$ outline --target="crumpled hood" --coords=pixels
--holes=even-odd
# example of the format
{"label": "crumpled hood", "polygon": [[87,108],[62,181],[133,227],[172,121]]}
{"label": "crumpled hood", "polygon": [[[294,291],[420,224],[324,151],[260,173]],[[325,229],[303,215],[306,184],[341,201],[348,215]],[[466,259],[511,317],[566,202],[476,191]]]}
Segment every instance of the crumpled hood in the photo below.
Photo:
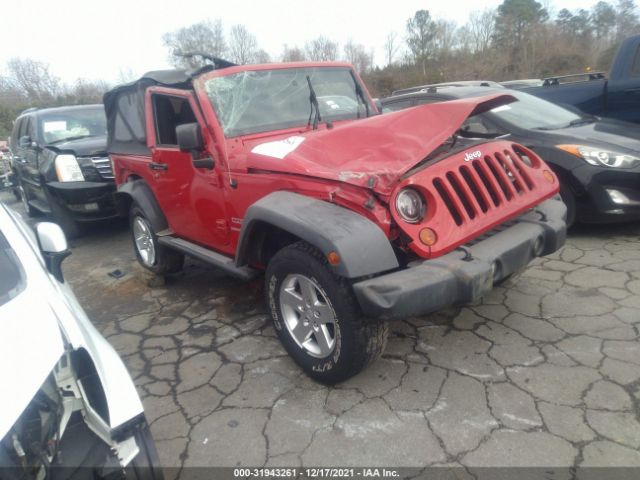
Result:
{"label": "crumpled hood", "polygon": [[456,131],[468,117],[518,100],[510,94],[495,95],[437,103],[380,115],[317,131],[312,131],[275,141],[264,141],[253,145],[247,159],[247,168],[298,174],[340,181],[364,187],[371,186],[380,193],[388,194],[400,176],[431,153]]}

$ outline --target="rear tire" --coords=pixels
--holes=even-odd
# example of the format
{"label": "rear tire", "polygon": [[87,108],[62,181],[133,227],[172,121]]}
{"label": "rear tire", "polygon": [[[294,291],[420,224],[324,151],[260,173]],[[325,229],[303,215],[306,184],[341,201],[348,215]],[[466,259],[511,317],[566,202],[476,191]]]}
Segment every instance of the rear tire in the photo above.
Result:
{"label": "rear tire", "polygon": [[141,208],[135,202],[130,209],[130,228],[134,249],[138,262],[145,268],[158,275],[164,275],[178,272],[183,268],[184,260],[184,255],[176,251],[159,244],[156,232],[154,231],[151,223]]}
{"label": "rear tire", "polygon": [[343,381],[355,375],[380,356],[386,344],[388,333],[387,322],[370,320],[363,317],[348,281],[332,272],[324,255],[306,242],[299,242],[283,248],[272,258],[267,267],[265,279],[265,293],[276,331],[284,347],[296,363],[312,378],[322,383],[333,384]]}

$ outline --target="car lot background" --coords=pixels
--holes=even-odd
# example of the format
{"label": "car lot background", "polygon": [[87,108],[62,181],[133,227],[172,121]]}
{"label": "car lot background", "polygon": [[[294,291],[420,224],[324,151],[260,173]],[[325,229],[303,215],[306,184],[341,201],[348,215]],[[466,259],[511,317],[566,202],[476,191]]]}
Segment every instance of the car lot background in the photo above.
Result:
{"label": "car lot background", "polygon": [[[126,222],[95,225],[87,236],[71,242],[73,254],[64,264],[64,273],[89,316],[121,354],[139,389],[163,465],[169,468],[172,477],[188,466],[412,466],[453,465],[476,466],[545,466],[640,465],[640,225],[585,227],[576,229],[560,252],[535,262],[522,275],[495,289],[481,304],[392,323],[389,343],[382,359],[360,375],[332,389],[312,382],[293,364],[276,339],[262,297],[261,281],[243,284],[191,259],[183,274],[162,283],[146,274],[136,263]],[[8,192],[1,192],[0,199],[25,216],[21,204]],[[108,276],[119,269],[123,277]]]}

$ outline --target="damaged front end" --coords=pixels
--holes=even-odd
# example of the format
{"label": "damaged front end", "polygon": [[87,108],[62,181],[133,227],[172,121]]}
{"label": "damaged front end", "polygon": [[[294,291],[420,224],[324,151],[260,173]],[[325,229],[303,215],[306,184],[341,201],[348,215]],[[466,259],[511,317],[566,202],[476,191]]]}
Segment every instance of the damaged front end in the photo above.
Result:
{"label": "damaged front end", "polygon": [[97,330],[88,318],[62,276],[59,263],[69,254],[65,236],[57,225],[45,222],[36,225],[36,235],[20,217],[0,203],[0,342],[0,378],[4,387],[0,400],[0,479],[61,479],[128,478],[132,476],[159,479],[163,477],[140,399],[127,369],[115,350]]}
{"label": "damaged front end", "polygon": [[128,431],[123,435],[114,435],[108,424],[108,411],[98,376],[87,367],[85,356],[78,352],[67,352],[61,358],[22,413],[0,442],[0,476],[7,479],[110,478],[114,479],[127,478],[126,468],[132,465],[142,452],[147,449],[150,438],[144,415],[140,415],[127,425]]}

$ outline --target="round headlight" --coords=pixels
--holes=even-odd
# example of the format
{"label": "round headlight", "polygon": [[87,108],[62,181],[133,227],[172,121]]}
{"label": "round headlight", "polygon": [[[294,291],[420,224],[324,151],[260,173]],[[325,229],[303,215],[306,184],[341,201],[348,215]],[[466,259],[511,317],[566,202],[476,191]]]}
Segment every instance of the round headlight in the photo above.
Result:
{"label": "round headlight", "polygon": [[416,223],[423,219],[425,209],[425,201],[419,192],[411,188],[407,188],[400,191],[396,198],[396,210],[403,220],[409,223]]}

